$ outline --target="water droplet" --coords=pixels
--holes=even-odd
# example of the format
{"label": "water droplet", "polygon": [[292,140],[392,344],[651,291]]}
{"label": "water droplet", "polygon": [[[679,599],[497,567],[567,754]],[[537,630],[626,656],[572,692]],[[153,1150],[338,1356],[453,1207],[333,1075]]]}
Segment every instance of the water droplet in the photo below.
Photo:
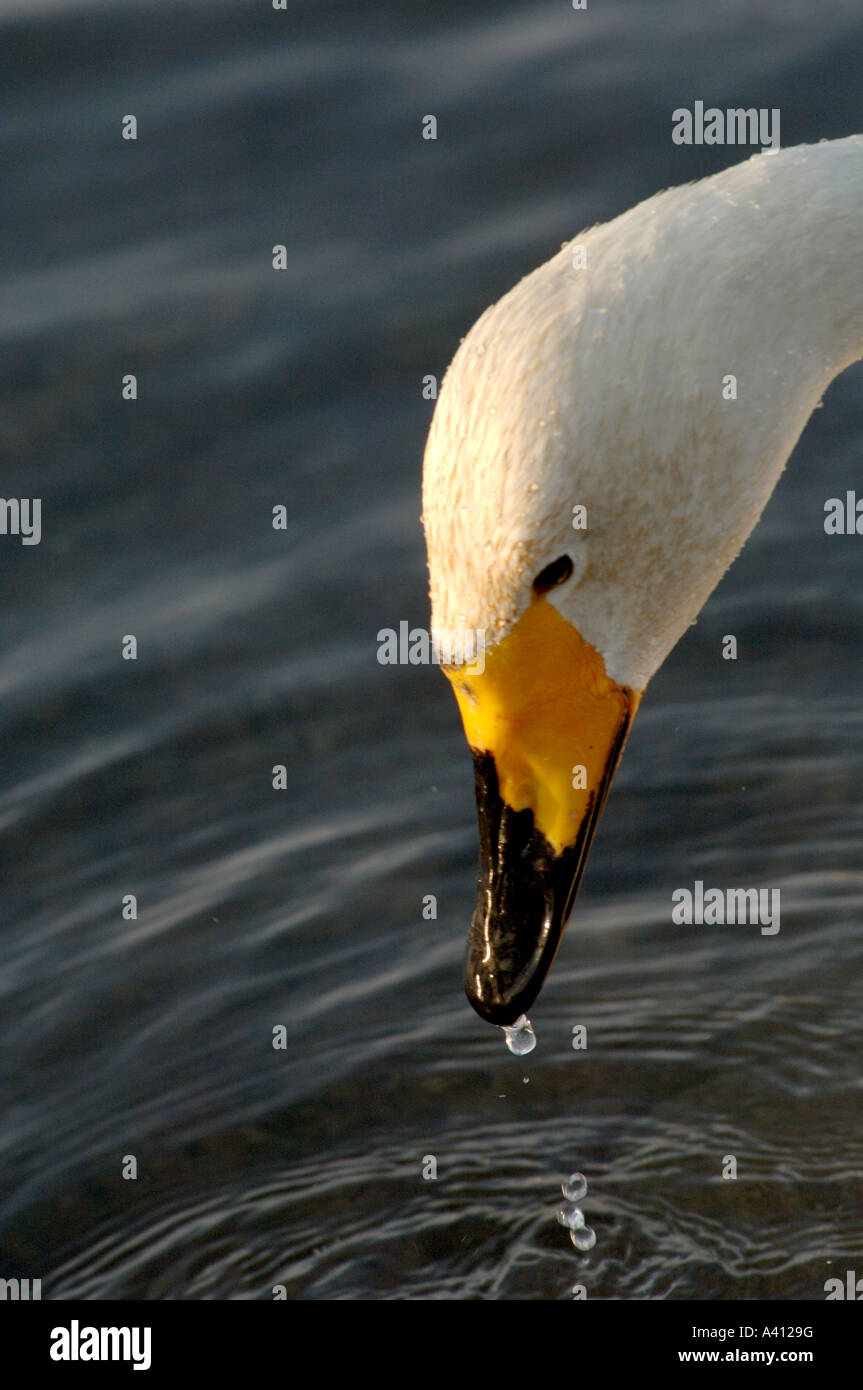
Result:
{"label": "water droplet", "polygon": [[546,421],[542,418],[541,417],[538,422],[538,427],[542,429],[543,427],[544,429]]}
{"label": "water droplet", "polygon": [[509,1026],[503,1025],[507,1047],[513,1055],[522,1056],[532,1052],[536,1045],[536,1037],[530,1021],[525,1015],[521,1015],[514,1025]]}
{"label": "water droplet", "polygon": [[570,1237],[573,1244],[577,1250],[584,1252],[588,1251],[593,1248],[596,1242],[596,1235],[593,1229],[587,1226],[583,1226],[570,1231]]}
{"label": "water droplet", "polygon": [[585,1226],[585,1220],[583,1212],[576,1206],[573,1207],[568,1206],[559,1208],[557,1215],[559,1223],[571,1230],[582,1228]]}
{"label": "water droplet", "polygon": [[577,1172],[570,1175],[567,1181],[561,1185],[562,1194],[568,1202],[578,1202],[586,1196],[588,1189],[587,1181],[583,1174]]}
{"label": "water droplet", "polygon": [[527,490],[530,493],[536,493],[539,489],[539,485],[535,482],[530,484]]}

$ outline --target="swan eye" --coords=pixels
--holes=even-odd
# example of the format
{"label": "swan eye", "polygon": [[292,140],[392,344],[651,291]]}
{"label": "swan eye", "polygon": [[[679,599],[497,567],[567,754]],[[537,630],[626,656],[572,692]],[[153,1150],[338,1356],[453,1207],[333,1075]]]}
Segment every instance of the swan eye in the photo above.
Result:
{"label": "swan eye", "polygon": [[535,577],[532,587],[535,595],[543,594],[565,582],[573,572],[573,561],[569,555],[564,554],[548,565]]}

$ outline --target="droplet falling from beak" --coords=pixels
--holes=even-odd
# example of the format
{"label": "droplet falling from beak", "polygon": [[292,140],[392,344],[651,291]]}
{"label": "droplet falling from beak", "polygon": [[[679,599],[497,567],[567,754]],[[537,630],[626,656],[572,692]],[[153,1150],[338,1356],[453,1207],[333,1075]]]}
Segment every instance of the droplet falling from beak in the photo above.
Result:
{"label": "droplet falling from beak", "polygon": [[536,1045],[536,1036],[531,1023],[527,1016],[523,1014],[511,1025],[502,1025],[509,1051],[516,1056],[523,1056],[533,1051]]}

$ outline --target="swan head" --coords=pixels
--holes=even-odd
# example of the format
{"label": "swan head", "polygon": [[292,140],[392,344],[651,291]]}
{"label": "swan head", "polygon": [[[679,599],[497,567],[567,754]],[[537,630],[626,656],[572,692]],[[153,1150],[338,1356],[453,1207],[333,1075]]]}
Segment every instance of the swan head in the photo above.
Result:
{"label": "swan head", "polygon": [[[654,672],[696,615],[755,524],[808,417],[831,377],[859,351],[860,324],[842,304],[858,304],[841,284],[828,305],[817,251],[823,218],[788,235],[788,219],[842,192],[850,164],[863,173],[863,140],[757,157],[702,183],[661,193],[611,223],[592,229],[535,271],[483,314],[462,342],[442,384],[425,452],[423,498],[434,630],[473,635],[483,660],[448,667],[474,760],[480,843],[478,893],[468,937],[465,985],[472,1006],[491,1023],[510,1024],[533,1003],[549,970],[581,879],[602,806],[643,691]],[[829,262],[855,266],[853,249]]]}

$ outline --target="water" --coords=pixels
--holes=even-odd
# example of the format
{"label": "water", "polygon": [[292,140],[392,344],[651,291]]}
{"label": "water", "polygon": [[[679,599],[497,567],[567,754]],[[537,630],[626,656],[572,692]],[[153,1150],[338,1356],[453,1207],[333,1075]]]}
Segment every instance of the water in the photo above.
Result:
{"label": "water", "polygon": [[561,1191],[568,1204],[558,1210],[558,1222],[569,1230],[571,1242],[578,1252],[585,1253],[591,1250],[596,1243],[596,1232],[586,1224],[585,1217],[580,1207],[574,1204],[582,1200],[587,1195],[588,1187],[587,1181],[581,1173],[574,1173],[561,1186]]}
{"label": "water", "polygon": [[507,1048],[513,1055],[520,1056],[526,1055],[533,1051],[536,1046],[536,1036],[530,1021],[523,1013],[512,1026],[504,1025],[502,1029],[504,1034]]}
{"label": "water", "polygon": [[574,1207],[563,1207],[558,1212],[558,1219],[560,1223],[569,1229],[576,1229],[584,1226],[585,1222],[584,1215],[580,1208]]}
{"label": "water", "polygon": [[[482,309],[566,241],[658,189],[733,163],[735,150],[673,146],[670,111],[693,100],[781,108],[783,142],[841,136],[859,127],[862,19],[856,4],[608,3],[575,13],[565,2],[349,7],[324,0],[280,15],[262,3],[24,3],[0,4],[0,134],[6,170],[0,320],[3,354],[3,495],[43,498],[41,545],[0,544],[0,1058],[0,1276],[42,1278],[44,1298],[270,1299],[277,1283],[294,1299],[568,1299],[575,1257],[547,1204],[575,1155],[590,1177],[596,1246],[577,1270],[589,1298],[811,1299],[863,1259],[861,1080],[863,714],[859,691],[863,556],[858,539],[823,535],[823,500],[860,483],[863,375],[856,367],[829,390],[754,538],[646,694],[593,848],[575,917],[532,1017],[540,1037],[527,1086],[461,994],[462,957],[477,868],[471,765],[449,684],[434,669],[378,665],[377,630],[429,622],[418,472],[432,405],[421,395]],[[695,882],[782,888],[782,931],[672,926],[670,893]],[[119,119],[137,112],[139,142],[120,142]],[[438,142],[419,140],[420,118],[438,114]],[[738,636],[738,662],[719,659],[726,632]],[[123,635],[138,636],[138,662],[120,659]],[[138,375],[138,401],[122,401],[121,378]],[[274,244],[289,246],[288,270],[272,271]]]}
{"label": "water", "polygon": [[573,1173],[566,1182],[562,1184],[562,1192],[565,1199],[571,1202],[577,1202],[583,1199],[587,1192],[588,1185],[586,1180],[582,1173]]}

